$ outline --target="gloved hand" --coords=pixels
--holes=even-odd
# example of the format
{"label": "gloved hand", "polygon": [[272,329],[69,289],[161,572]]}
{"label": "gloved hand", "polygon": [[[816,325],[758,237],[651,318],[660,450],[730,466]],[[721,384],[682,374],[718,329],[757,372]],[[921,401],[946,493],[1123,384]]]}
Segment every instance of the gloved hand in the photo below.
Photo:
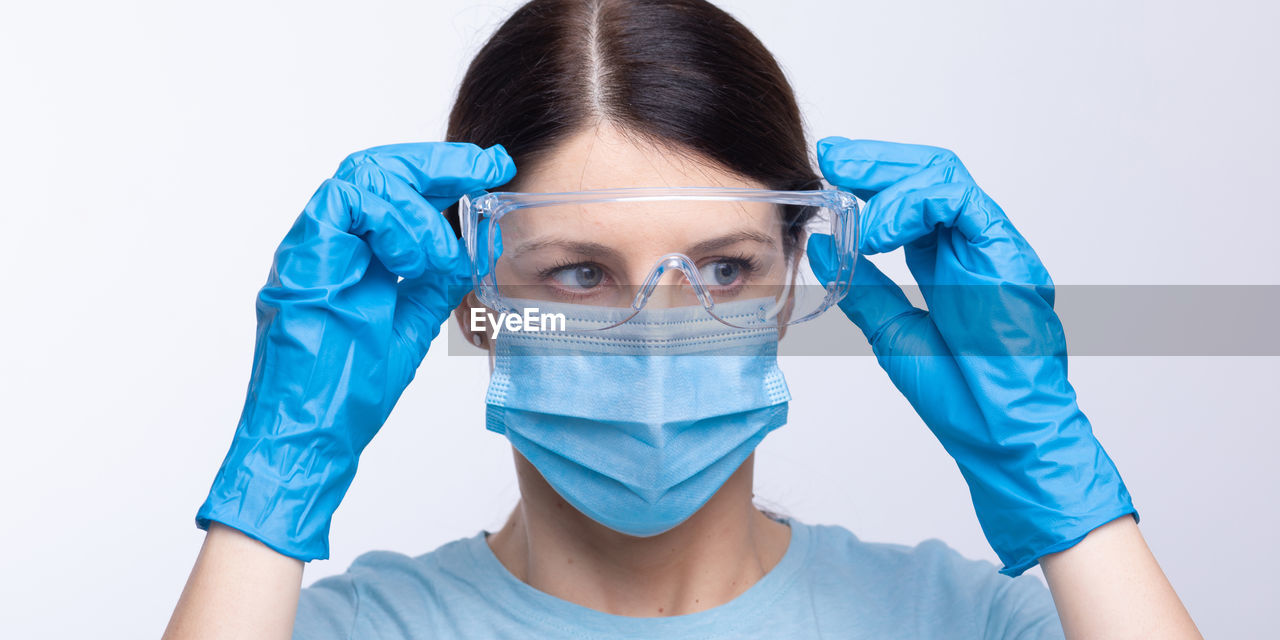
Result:
{"label": "gloved hand", "polygon": [[440,211],[466,193],[503,184],[515,176],[515,166],[501,145],[484,150],[466,143],[419,143],[382,146],[350,155],[312,197],[277,250],[270,275],[257,300],[257,337],[247,397],[233,442],[195,521],[202,530],[213,520],[239,530],[283,554],[306,561],[328,558],[328,534],[332,515],[353,479],[359,454],[371,440],[414,375],[439,327],[470,288],[470,259]]}
{"label": "gloved hand", "polygon": [[[1094,436],[1067,377],[1066,346],[1062,326],[1053,309],[1053,284],[1036,254],[993,200],[979,188],[953,152],[933,147],[831,137],[818,141],[819,165],[828,182],[867,201],[861,225],[861,254],[872,255],[903,247],[908,267],[920,287],[929,311],[913,308],[900,288],[861,256],[855,266],[852,289],[839,306],[866,336],[882,367],[957,463],[968,484],[982,530],[1004,565],[1002,573],[1016,576],[1037,563],[1039,556],[1072,547],[1093,529],[1125,514],[1137,515],[1117,469]],[[830,236],[812,236],[810,256],[828,256]],[[815,264],[816,275],[826,283],[834,272],[831,265]]]}

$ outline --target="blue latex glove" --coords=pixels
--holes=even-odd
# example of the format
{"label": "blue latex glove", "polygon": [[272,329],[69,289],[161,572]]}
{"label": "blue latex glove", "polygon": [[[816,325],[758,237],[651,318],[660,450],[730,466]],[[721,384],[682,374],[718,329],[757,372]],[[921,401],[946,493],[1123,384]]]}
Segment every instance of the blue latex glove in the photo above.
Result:
{"label": "blue latex glove", "polygon": [[[976,185],[955,154],[941,148],[832,137],[818,141],[819,165],[828,182],[867,201],[861,227],[861,252],[866,256],[901,248],[930,310],[914,309],[900,289],[867,260],[858,258],[851,291],[839,306],[866,336],[883,369],[955,460],[968,484],[983,532],[1004,564],[1003,573],[1016,576],[1037,563],[1040,556],[1071,547],[1093,529],[1125,514],[1137,515],[1118,471],[1096,439],[1068,381],[1065,337],[1053,307],[1053,284],[1037,256],[994,201]],[[828,256],[830,236],[813,236],[810,256]],[[829,282],[832,266],[814,263],[818,277]]]}
{"label": "blue latex glove", "polygon": [[471,261],[440,211],[466,193],[501,185],[515,176],[515,166],[501,145],[485,150],[464,142],[385,145],[350,155],[312,197],[277,250],[270,275],[257,300],[257,339],[247,397],[233,442],[195,521],[201,529],[214,520],[239,530],[283,554],[306,561],[329,557],[328,534],[332,515],[353,479],[359,454],[379,430],[424,357],[442,323],[470,288]]}

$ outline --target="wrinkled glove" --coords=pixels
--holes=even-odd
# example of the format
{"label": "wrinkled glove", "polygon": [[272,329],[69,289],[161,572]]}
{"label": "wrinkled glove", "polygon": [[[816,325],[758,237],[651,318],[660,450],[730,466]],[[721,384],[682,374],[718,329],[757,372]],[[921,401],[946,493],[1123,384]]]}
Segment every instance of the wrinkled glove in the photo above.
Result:
{"label": "wrinkled glove", "polygon": [[[967,482],[983,532],[1005,566],[1001,573],[1016,576],[1037,563],[1040,556],[1072,547],[1094,528],[1127,514],[1137,515],[1116,467],[1096,439],[1068,381],[1065,336],[1055,311],[1053,283],[1033,250],[993,200],[979,188],[953,152],[933,147],[831,137],[818,141],[819,165],[828,182],[868,202],[859,229],[862,256],[903,248],[909,269],[920,287],[929,310],[914,309],[899,287],[861,256],[855,266],[852,289],[839,306],[866,336],[882,368],[955,460]],[[829,256],[831,237],[811,236],[810,256]],[[832,278],[833,265],[815,264],[816,275],[825,282]]]}
{"label": "wrinkled glove", "polygon": [[360,453],[379,430],[424,357],[440,326],[470,288],[471,261],[440,211],[464,194],[501,185],[514,177],[515,166],[501,145],[485,149],[466,143],[417,143],[382,146],[350,155],[312,197],[277,250],[269,279],[257,296],[257,338],[246,400],[232,444],[195,521],[204,530],[213,520],[239,530],[283,554],[306,561],[327,558],[331,517],[352,481]]}

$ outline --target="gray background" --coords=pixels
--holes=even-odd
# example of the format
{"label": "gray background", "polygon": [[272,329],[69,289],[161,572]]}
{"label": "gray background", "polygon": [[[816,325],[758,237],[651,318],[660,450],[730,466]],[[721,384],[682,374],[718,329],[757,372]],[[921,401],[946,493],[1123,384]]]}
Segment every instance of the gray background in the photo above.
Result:
{"label": "gray background", "polygon": [[[191,521],[229,442],[242,403],[254,341],[253,295],[266,277],[273,249],[314,189],[348,152],[388,142],[437,139],[465,63],[514,2],[251,3],[205,5],[153,2],[6,3],[0,11],[0,179],[3,193],[0,395],[5,452],[0,479],[0,637],[146,637],[162,630],[203,538]],[[1276,5],[1262,2],[782,2],[722,1],[774,51],[795,83],[813,138],[834,134],[938,145],[953,149],[1028,237],[1059,284],[1276,284],[1278,129]],[[1273,624],[1277,572],[1276,396],[1280,365],[1275,357],[1076,357],[1070,370],[1083,406],[1132,490],[1150,544],[1201,628],[1209,637],[1259,637]],[[793,395],[792,424],[770,436],[759,451],[758,494],[765,503],[806,521],[843,524],[865,539],[912,544],[936,536],[971,557],[993,558],[977,526],[963,481],[953,464],[868,357],[785,359]],[[357,554],[378,548],[417,554],[501,523],[517,497],[508,446],[482,427],[486,359],[450,356],[434,349],[384,430],[369,448],[332,531],[333,560],[309,565],[305,582],[343,570]],[[879,261],[897,278],[906,278],[900,259]],[[1238,319],[1226,315],[1213,331],[1231,332]]]}

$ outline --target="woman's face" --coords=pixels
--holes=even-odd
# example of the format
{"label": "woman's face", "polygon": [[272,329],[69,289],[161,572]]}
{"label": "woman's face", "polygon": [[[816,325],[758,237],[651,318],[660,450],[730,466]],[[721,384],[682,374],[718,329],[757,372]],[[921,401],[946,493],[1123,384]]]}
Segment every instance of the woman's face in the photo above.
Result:
{"label": "woman's face", "polygon": [[[628,307],[639,287],[668,253],[686,255],[717,302],[766,296],[782,287],[788,276],[782,221],[776,204],[740,202],[670,201],[577,204],[527,209],[509,214],[500,221],[503,249],[494,270],[505,297],[616,307]],[[759,184],[711,163],[630,139],[612,127],[603,125],[575,135],[530,166],[520,167],[518,176],[504,190],[532,192],[564,192],[613,188],[713,186],[743,188],[765,188]],[[678,306],[699,304],[685,274],[675,269],[663,273],[647,304],[651,306]]]}

